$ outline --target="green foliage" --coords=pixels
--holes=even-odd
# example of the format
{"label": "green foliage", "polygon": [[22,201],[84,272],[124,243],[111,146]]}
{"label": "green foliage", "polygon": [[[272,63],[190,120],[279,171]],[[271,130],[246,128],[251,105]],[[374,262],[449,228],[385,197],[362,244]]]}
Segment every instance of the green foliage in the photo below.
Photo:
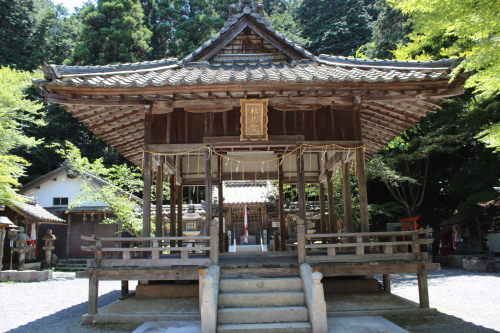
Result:
{"label": "green foliage", "polygon": [[0,0],[0,42],[0,65],[26,70],[33,70],[40,66],[44,61],[62,63],[71,53],[78,24],[75,17],[69,17],[66,9],[60,5],[55,5],[49,0]]}
{"label": "green foliage", "polygon": [[378,0],[375,4],[374,9],[378,11],[378,19],[372,23],[372,37],[370,42],[362,46],[358,51],[358,55],[372,59],[393,59],[394,55],[392,51],[396,49],[398,44],[405,44],[410,40],[405,36],[412,32],[412,27],[411,22],[408,17],[402,14],[401,10],[392,7],[387,4],[386,0]]}
{"label": "green foliage", "polygon": [[496,152],[500,152],[500,123],[497,123],[479,133],[477,137],[483,142],[485,143],[487,147],[492,148],[494,148]]}
{"label": "green foliage", "polygon": [[0,67],[0,202],[5,203],[20,200],[15,192],[15,188],[19,185],[18,178],[23,175],[28,161],[18,156],[12,154],[11,150],[17,147],[30,147],[39,144],[39,141],[27,136],[23,132],[23,127],[28,123],[35,123],[39,125],[44,125],[43,121],[37,119],[41,105],[35,102],[27,100],[24,92],[25,88],[31,84],[31,74],[27,72],[19,71],[5,67]]}
{"label": "green foliage", "polygon": [[291,11],[284,11],[280,12],[275,10],[269,18],[272,26],[280,33],[295,43],[304,47],[308,45],[309,39],[301,37],[303,32],[301,26],[294,18]]}
{"label": "green foliage", "polygon": [[[138,203],[134,193],[141,191],[142,185],[140,170],[136,167],[131,167],[124,165],[113,166],[109,168],[105,167],[101,158],[92,162],[87,158],[82,156],[80,150],[70,142],[66,142],[66,146],[57,150],[67,161],[72,170],[77,173],[85,181],[80,191],[79,196],[72,201],[68,207],[70,209],[84,205],[90,202],[99,202],[109,204],[101,210],[110,213],[110,216],[106,216],[102,223],[116,223],[121,225],[121,231],[130,233],[133,236],[142,236],[142,219],[134,213],[134,209]],[[107,185],[103,185],[97,182],[94,176],[99,177],[110,183]]]}
{"label": "green foliage", "polygon": [[126,162],[125,158],[92,133],[88,128],[67,112],[63,106],[45,102],[45,92],[41,87],[31,86],[26,90],[27,96],[30,100],[37,101],[43,105],[43,118],[46,123],[45,127],[31,123],[27,123],[23,130],[26,135],[45,142],[47,145],[39,145],[14,149],[13,153],[26,159],[31,163],[26,170],[26,175],[19,180],[25,183],[41,176],[57,168],[64,162],[64,158],[58,153],[52,144],[57,144],[64,145],[65,141],[70,141],[81,150],[82,155],[92,160],[97,159],[102,157],[104,165],[109,166]]}
{"label": "green foliage", "polygon": [[149,40],[151,36],[151,31],[147,29],[144,23],[144,14],[141,3],[137,0],[98,0],[96,5],[89,3],[79,12],[79,18],[82,23],[82,27],[78,35],[78,42],[73,53],[73,63],[77,65],[100,65],[123,62],[136,62],[146,59],[151,49],[149,46]]}
{"label": "green foliage", "polygon": [[[335,206],[335,213],[338,219],[344,221],[345,217],[343,203],[344,199],[343,192],[343,173],[340,167],[333,172],[331,181],[333,188],[333,198]],[[353,217],[353,224],[357,226],[360,222],[360,207],[358,191],[358,181],[357,177],[351,172],[350,173],[351,202],[352,207]]]}
{"label": "green foliage", "polygon": [[303,25],[302,37],[311,40],[307,48],[314,54],[319,54],[323,53],[347,56],[353,56],[358,48],[368,42],[371,34],[370,23],[372,18],[368,12],[370,5],[361,0],[349,0],[345,1],[337,0],[303,0],[300,5],[295,15],[296,20]]}
{"label": "green foliage", "polygon": [[[455,209],[470,209],[480,202],[491,200],[496,195],[492,187],[497,185],[500,172],[498,157],[491,154],[491,150],[486,148],[475,138],[485,125],[500,121],[500,109],[499,97],[475,102],[469,94],[444,104],[438,112],[430,115],[374,157],[367,164],[367,173],[373,187],[377,183],[372,180],[382,181],[389,192],[392,199],[405,206],[407,216],[426,212],[431,215],[426,223],[434,225],[441,219],[449,218]],[[384,202],[375,200],[376,205]]]}
{"label": "green foliage", "polygon": [[415,32],[410,35],[412,42],[405,46],[401,46],[395,53],[398,59],[427,59],[437,53],[444,57],[462,56],[466,59],[454,70],[455,74],[461,71],[478,70],[476,74],[467,81],[466,86],[473,87],[479,92],[487,94],[494,94],[500,91],[500,46],[499,40],[500,26],[499,14],[500,10],[500,1],[463,1],[441,0],[388,0],[390,4],[402,10],[405,14],[410,15],[415,25]]}

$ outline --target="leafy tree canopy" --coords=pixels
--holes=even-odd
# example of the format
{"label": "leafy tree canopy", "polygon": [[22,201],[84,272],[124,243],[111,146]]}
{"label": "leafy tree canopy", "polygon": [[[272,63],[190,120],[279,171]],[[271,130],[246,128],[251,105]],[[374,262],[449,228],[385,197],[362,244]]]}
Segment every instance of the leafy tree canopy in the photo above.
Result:
{"label": "leafy tree canopy", "polygon": [[0,0],[0,45],[0,65],[26,70],[33,70],[37,68],[45,61],[51,63],[61,63],[70,56],[76,36],[76,30],[78,26],[78,22],[74,16],[68,16],[67,10],[61,5],[55,5],[49,0]]}
{"label": "leafy tree canopy", "polygon": [[[87,158],[82,156],[80,150],[70,142],[66,142],[64,147],[61,147],[56,151],[66,158],[69,166],[84,180],[84,184],[80,190],[79,196],[72,201],[68,207],[70,209],[75,207],[79,207],[89,202],[99,202],[108,204],[102,210],[111,213],[101,222],[106,224],[113,223],[121,224],[122,231],[130,233],[133,237],[142,235],[142,221],[141,217],[135,214],[134,209],[138,203],[134,194],[139,192],[142,188],[141,174],[139,168],[125,165],[114,165],[110,168],[104,166],[102,158],[91,161]],[[109,185],[99,186],[96,183],[93,176],[99,177],[109,182]]]}
{"label": "leafy tree canopy", "polygon": [[26,136],[23,132],[23,126],[28,123],[36,123],[41,126],[44,122],[37,119],[38,112],[41,108],[41,104],[25,99],[24,89],[31,84],[31,74],[27,72],[19,71],[5,67],[0,67],[0,202],[6,203],[20,199],[15,192],[15,187],[19,185],[18,178],[24,174],[25,166],[29,163],[24,159],[9,152],[14,148],[22,146],[28,147],[37,145],[39,142],[30,137]]}
{"label": "leafy tree canopy", "polygon": [[96,5],[89,3],[80,12],[79,17],[82,23],[82,28],[78,35],[78,41],[73,54],[73,63],[77,65],[100,65],[123,62],[136,62],[146,59],[151,49],[149,43],[151,32],[144,24],[144,14],[142,6],[139,0],[98,0]]}
{"label": "leafy tree canopy", "polygon": [[500,44],[499,40],[500,36],[500,1],[464,1],[442,0],[388,0],[390,4],[399,9],[404,13],[410,15],[415,26],[415,32],[410,35],[412,42],[399,48],[395,53],[398,59],[416,59],[427,60],[436,56],[432,52],[436,52],[442,57],[450,57],[461,56],[466,58],[454,72],[478,70],[476,74],[467,81],[466,86],[473,87],[479,92],[488,94],[500,92]]}
{"label": "leafy tree canopy", "polygon": [[303,25],[302,37],[311,40],[307,48],[314,54],[319,54],[323,53],[347,56],[353,56],[358,48],[369,41],[371,34],[370,21],[373,19],[369,13],[371,2],[359,0],[303,0],[300,5],[296,13],[296,20]]}

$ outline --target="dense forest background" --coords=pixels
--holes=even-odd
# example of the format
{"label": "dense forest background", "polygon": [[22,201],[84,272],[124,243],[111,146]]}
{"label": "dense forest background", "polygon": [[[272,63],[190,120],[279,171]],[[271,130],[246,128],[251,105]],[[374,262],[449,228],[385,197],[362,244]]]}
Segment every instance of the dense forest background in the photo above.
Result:
{"label": "dense forest background", "polygon": [[[375,229],[398,218],[421,213],[424,223],[434,227],[459,211],[473,211],[479,209],[479,204],[499,197],[492,187],[499,185],[500,171],[498,154],[500,126],[499,72],[500,68],[499,25],[497,17],[500,7],[498,0],[487,4],[447,0],[406,0],[389,2],[382,0],[262,0],[265,10],[272,24],[278,31],[315,54],[328,54],[385,59],[437,59],[461,56],[466,59],[456,71],[477,72],[469,81],[464,95],[444,103],[438,110],[394,140],[368,163],[371,222]],[[41,75],[35,71],[44,63],[75,65],[98,65],[186,56],[223,27],[231,0],[99,0],[87,3],[73,13],[49,0],[0,0],[0,65],[3,78],[32,72],[31,77]],[[7,181],[4,192],[18,185],[15,180],[25,183],[59,167],[64,158],[56,152],[58,145],[70,140],[90,161],[102,158],[105,166],[127,162],[114,151],[67,113],[61,106],[45,103],[43,89],[25,83],[15,85],[25,92],[19,99],[29,100],[38,106],[27,115],[27,105],[0,102],[0,138],[6,142],[0,145],[0,155],[21,157],[25,160],[10,161],[4,175],[0,172],[0,181]],[[24,140],[9,140],[14,132]],[[312,198],[318,195],[312,186],[308,192]],[[353,190],[356,194],[356,182],[353,176]],[[1,84],[12,85],[5,78]],[[490,223],[487,228],[500,228]]]}

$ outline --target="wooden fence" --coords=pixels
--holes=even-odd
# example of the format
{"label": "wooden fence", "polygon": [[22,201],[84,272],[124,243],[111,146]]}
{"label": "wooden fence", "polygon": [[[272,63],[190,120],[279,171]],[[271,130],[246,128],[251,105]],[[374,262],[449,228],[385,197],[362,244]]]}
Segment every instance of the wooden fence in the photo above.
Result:
{"label": "wooden fence", "polygon": [[[433,243],[433,239],[424,239],[420,237],[432,231],[432,229],[420,229],[415,231],[397,232],[334,233],[330,234],[307,234],[303,221],[299,219],[297,227],[297,239],[298,257],[299,263],[338,262],[364,262],[387,261],[425,261],[429,258],[427,252],[421,252],[421,245]],[[404,240],[410,235],[411,240]]]}
{"label": "wooden fence", "polygon": [[[218,227],[216,221],[212,221],[210,229],[210,236],[160,237],[111,237],[81,236],[81,239],[91,242],[95,242],[95,245],[85,246],[81,246],[82,250],[94,252],[94,259],[87,260],[87,267],[91,268],[120,267],[166,267],[178,265],[189,266],[209,266],[218,264]],[[114,242],[116,247],[103,247],[103,242]]]}

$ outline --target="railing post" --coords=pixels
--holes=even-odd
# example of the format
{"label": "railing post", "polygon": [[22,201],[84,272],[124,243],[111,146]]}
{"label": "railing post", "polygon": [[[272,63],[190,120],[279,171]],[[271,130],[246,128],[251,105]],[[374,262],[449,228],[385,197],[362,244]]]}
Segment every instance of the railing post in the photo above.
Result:
{"label": "railing post", "polygon": [[421,248],[420,244],[414,244],[419,240],[419,236],[417,235],[412,235],[412,243],[413,241],[412,247],[412,251],[413,253],[417,253],[421,252]]}
{"label": "railing post", "polygon": [[211,246],[210,254],[211,264],[214,265],[218,265],[219,256],[218,249],[219,244],[218,241],[219,232],[218,223],[215,219],[211,221],[210,234],[210,248]]}
{"label": "railing post", "polygon": [[[151,258],[154,259],[158,260],[160,257],[160,251],[155,250],[151,252]],[[151,247],[156,248],[160,247],[159,246],[159,244],[158,240],[154,240],[156,241],[153,241],[153,246]]]}
{"label": "railing post", "polygon": [[305,249],[306,241],[306,230],[303,219],[299,219],[297,222],[297,241],[298,259],[298,263],[301,264],[306,262],[306,247]]}
{"label": "railing post", "polygon": [[[359,255],[363,255],[364,253],[364,246],[361,245],[356,247],[356,254]],[[357,237],[356,235],[356,242],[359,243],[363,243],[363,239],[362,235],[358,235]]]}

